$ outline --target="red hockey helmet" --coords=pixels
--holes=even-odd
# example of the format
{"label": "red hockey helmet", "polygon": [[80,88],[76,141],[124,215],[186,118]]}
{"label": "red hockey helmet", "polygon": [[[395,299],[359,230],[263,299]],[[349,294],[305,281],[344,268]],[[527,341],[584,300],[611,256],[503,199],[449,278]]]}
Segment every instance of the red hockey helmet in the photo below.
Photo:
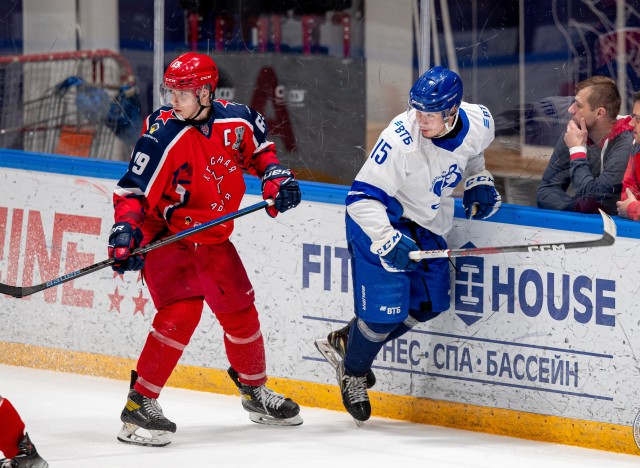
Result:
{"label": "red hockey helmet", "polygon": [[219,79],[218,70],[216,65],[212,58],[207,55],[190,52],[181,55],[172,61],[168,67],[164,75],[164,86],[171,89],[198,89],[205,85],[210,85],[212,93],[214,92]]}

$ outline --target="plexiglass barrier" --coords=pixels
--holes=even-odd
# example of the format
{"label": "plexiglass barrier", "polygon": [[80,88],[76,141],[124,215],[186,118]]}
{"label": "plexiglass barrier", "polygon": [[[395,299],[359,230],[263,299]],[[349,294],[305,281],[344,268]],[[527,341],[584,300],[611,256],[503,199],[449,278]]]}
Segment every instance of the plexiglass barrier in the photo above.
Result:
{"label": "plexiglass barrier", "polygon": [[[162,68],[183,51],[209,52],[220,68],[217,98],[245,103],[263,113],[282,161],[293,168],[300,179],[350,185],[381,131],[395,115],[405,111],[408,91],[420,72],[433,65],[443,65],[460,73],[464,83],[464,101],[486,105],[495,119],[496,138],[486,152],[487,167],[494,175],[506,203],[536,206],[535,193],[554,146],[566,126],[576,82],[596,74],[614,78],[622,96],[621,114],[631,113],[634,93],[640,90],[640,1],[524,0],[441,1],[423,0],[392,2],[381,0],[259,1],[168,0],[164,1],[86,0],[7,0],[0,3],[0,147],[113,160],[127,160],[146,115],[152,111],[158,76],[154,77],[154,59],[163,56]],[[163,18],[161,43],[153,28],[158,18]],[[163,15],[154,8],[164,2]]]}

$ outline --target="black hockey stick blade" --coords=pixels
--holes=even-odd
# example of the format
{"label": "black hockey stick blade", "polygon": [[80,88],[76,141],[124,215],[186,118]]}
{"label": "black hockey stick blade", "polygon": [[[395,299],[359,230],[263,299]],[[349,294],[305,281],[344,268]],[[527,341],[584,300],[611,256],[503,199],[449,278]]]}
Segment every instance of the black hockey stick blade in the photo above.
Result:
{"label": "black hockey stick blade", "polygon": [[[194,234],[243,216],[275,204],[272,199],[265,200],[232,213],[185,230],[178,233],[156,241],[140,248],[134,250],[131,254],[143,254],[160,247],[180,240]],[[21,298],[50,288],[100,270],[115,263],[114,259],[109,259],[66,274],[60,277],[38,285],[23,287],[13,286],[0,283],[0,294]]]}
{"label": "black hockey stick blade", "polygon": [[599,210],[603,220],[604,230],[602,237],[592,240],[560,243],[534,244],[510,246],[469,248],[417,251],[409,253],[410,259],[415,260],[468,256],[477,256],[494,254],[557,251],[570,249],[587,248],[606,246],[614,244],[616,238],[617,230],[615,223],[612,218],[601,210]]}

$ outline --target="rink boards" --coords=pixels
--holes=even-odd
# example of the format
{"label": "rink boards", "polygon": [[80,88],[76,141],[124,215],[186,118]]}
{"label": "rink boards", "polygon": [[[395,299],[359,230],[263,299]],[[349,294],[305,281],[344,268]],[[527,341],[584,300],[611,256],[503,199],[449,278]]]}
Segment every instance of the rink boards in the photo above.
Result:
{"label": "rink boards", "polygon": [[[633,439],[633,421],[640,408],[635,396],[640,385],[635,345],[640,339],[640,321],[637,316],[640,266],[635,259],[640,229],[635,223],[616,218],[618,237],[614,247],[454,258],[451,270],[451,307],[446,313],[386,346],[373,365],[379,382],[371,394],[374,415],[636,454],[640,453]],[[232,239],[242,256],[255,289],[267,349],[268,369],[273,387],[305,405],[342,409],[332,370],[316,351],[313,342],[352,318],[351,272],[344,234],[344,201],[347,187],[302,182],[303,204],[273,220],[261,211],[238,219]],[[113,219],[111,194],[125,164],[0,150],[0,282],[22,286],[38,284],[106,258],[106,241]],[[120,277],[106,269],[23,299],[0,296],[0,362],[127,379],[150,328],[155,310],[137,272]],[[457,205],[455,227],[448,239],[450,248],[566,242],[597,238],[603,231],[600,217],[505,205],[491,222],[466,221]],[[202,320],[169,385],[226,393],[235,392],[224,371],[227,367],[220,326],[206,307]],[[244,206],[260,201],[258,180],[247,176],[248,192]]]}

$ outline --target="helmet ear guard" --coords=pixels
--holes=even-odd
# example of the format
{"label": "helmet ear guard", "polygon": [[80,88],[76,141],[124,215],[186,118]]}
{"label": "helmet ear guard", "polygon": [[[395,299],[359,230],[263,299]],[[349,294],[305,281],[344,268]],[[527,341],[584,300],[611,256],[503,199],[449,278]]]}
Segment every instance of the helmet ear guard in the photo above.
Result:
{"label": "helmet ear guard", "polygon": [[409,107],[417,110],[421,112],[430,113],[442,112],[443,117],[448,117],[453,114],[454,108],[458,109],[462,101],[463,91],[463,86],[461,78],[457,73],[440,66],[436,66],[428,70],[418,78],[410,90],[408,102]]}

